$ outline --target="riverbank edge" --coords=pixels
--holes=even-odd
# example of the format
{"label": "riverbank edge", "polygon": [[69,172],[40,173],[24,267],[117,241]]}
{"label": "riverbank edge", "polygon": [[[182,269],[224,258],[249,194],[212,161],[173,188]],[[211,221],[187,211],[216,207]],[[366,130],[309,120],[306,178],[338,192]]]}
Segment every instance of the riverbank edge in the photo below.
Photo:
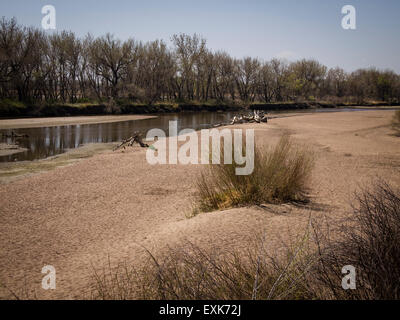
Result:
{"label": "riverbank edge", "polygon": [[153,115],[94,115],[92,116],[85,116],[63,117],[47,117],[41,118],[25,117],[13,118],[1,119],[0,124],[0,130],[26,129],[27,128],[52,127],[59,126],[80,125],[95,124],[108,123],[128,121],[145,120],[155,118],[158,116]]}
{"label": "riverbank edge", "polygon": [[364,107],[379,107],[400,106],[400,103],[367,103],[361,104],[351,103],[347,104],[343,103],[336,104],[325,102],[298,102],[276,103],[253,103],[249,104],[241,103],[199,103],[195,102],[191,103],[159,103],[151,105],[145,104],[126,103],[122,102],[111,107],[104,103],[100,104],[94,103],[70,104],[39,105],[11,104],[7,105],[3,104],[0,105],[0,119],[52,117],[87,116],[112,115],[133,115],[156,114],[190,112],[237,112],[250,110],[279,111],[300,110],[322,108],[341,108]]}
{"label": "riverbank edge", "polygon": [[[109,143],[89,143],[57,155],[42,159],[31,161],[5,162],[0,163],[0,184],[5,184],[27,176],[27,175],[38,174],[51,170],[57,167],[61,167],[66,166],[78,161],[106,152],[111,152],[115,146],[119,145],[119,142],[113,142]],[[303,116],[315,114],[316,113],[297,113],[289,114],[283,113],[270,118],[272,119],[277,119],[282,118]],[[382,111],[390,111],[393,109],[382,107]],[[221,128],[231,126],[225,124]],[[368,107],[360,107],[367,110],[370,108]],[[201,129],[196,130],[198,133]]]}

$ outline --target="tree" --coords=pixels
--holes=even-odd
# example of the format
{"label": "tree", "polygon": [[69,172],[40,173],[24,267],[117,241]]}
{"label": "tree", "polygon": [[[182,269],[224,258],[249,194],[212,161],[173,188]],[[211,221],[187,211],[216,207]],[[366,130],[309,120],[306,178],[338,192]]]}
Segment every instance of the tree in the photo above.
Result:
{"label": "tree", "polygon": [[77,102],[81,99],[104,101],[105,98],[124,99],[152,104],[161,101],[223,101],[239,99],[246,103],[261,101],[268,103],[274,102],[319,99],[329,99],[333,101],[345,101],[361,103],[368,101],[400,102],[400,76],[391,70],[379,70],[375,68],[361,69],[348,73],[338,67],[330,69],[315,60],[301,60],[289,64],[281,60],[275,59],[263,62],[258,59],[250,57],[235,59],[225,52],[209,50],[205,39],[196,34],[192,35],[181,34],[172,36],[172,49],[160,40],[144,43],[130,39],[122,41],[109,34],[97,38],[90,35],[80,39],[73,32],[65,32],[46,34],[38,29],[20,26],[15,19],[1,18],[0,23],[0,98],[32,103],[47,102]]}
{"label": "tree", "polygon": [[256,59],[249,57],[247,57],[241,60],[236,61],[236,66],[235,70],[236,74],[236,81],[238,90],[240,96],[243,101],[255,101],[255,94],[257,86],[257,77],[259,72],[260,66],[260,62]]}
{"label": "tree", "polygon": [[90,56],[92,68],[95,70],[95,74],[103,78],[110,89],[110,95],[114,98],[118,97],[119,85],[124,78],[128,75],[129,68],[137,59],[137,47],[135,44],[134,40],[130,39],[124,42],[115,39],[110,33],[105,36],[97,39],[93,41],[90,47]]}
{"label": "tree", "polygon": [[322,83],[324,79],[326,74],[327,68],[315,60],[306,60],[305,59],[295,62],[290,65],[290,71],[294,76],[292,80],[296,82],[295,91],[296,96],[301,96],[307,99],[309,99],[312,93],[315,95],[319,95],[319,90]]}

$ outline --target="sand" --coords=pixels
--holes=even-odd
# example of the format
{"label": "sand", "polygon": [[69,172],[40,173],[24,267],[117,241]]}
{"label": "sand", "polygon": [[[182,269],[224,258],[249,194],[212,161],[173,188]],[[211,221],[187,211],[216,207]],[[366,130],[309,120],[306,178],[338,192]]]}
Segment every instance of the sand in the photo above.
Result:
{"label": "sand", "polygon": [[4,119],[0,120],[0,129],[12,129],[25,128],[48,127],[66,125],[88,124],[101,123],[116,122],[132,120],[139,120],[153,118],[157,116],[139,115],[118,115],[116,116],[88,116],[66,117],[42,118],[38,118]]}
{"label": "sand", "polygon": [[[390,126],[393,111],[363,111],[309,114],[271,120],[268,124],[253,124],[239,125],[234,128],[254,128],[258,144],[274,144],[283,133],[289,133],[295,139],[312,147],[317,157],[311,188],[311,204],[305,207],[297,207],[292,205],[240,208],[201,214],[189,219],[195,193],[194,180],[203,167],[190,165],[150,165],[146,162],[144,149],[136,147],[124,152],[107,151],[69,165],[0,185],[0,280],[22,297],[25,290],[34,290],[37,297],[45,299],[68,299],[79,298],[86,293],[94,269],[124,261],[140,263],[144,256],[142,245],[157,254],[162,252],[165,247],[185,244],[189,240],[203,247],[232,248],[244,248],[252,242],[256,234],[265,232],[268,249],[273,253],[303,232],[311,216],[318,220],[335,221],[349,216],[354,193],[360,186],[369,185],[373,179],[380,177],[400,187],[400,139],[394,136]],[[42,276],[41,270],[44,265],[53,265],[57,272],[57,290],[45,292],[41,287]],[[0,289],[0,298],[13,297],[7,289]]]}

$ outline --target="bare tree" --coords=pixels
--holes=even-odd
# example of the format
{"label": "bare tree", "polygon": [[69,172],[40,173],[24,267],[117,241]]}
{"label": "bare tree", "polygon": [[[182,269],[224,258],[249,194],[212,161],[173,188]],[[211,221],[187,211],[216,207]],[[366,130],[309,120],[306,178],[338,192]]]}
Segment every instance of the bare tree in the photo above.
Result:
{"label": "bare tree", "polygon": [[340,68],[329,69],[315,60],[301,60],[289,64],[277,59],[265,62],[249,57],[235,59],[225,52],[213,52],[207,48],[206,40],[198,35],[179,34],[172,37],[172,45],[171,49],[161,40],[145,43],[137,42],[131,39],[122,41],[109,34],[97,38],[90,35],[79,39],[73,32],[63,32],[47,35],[38,29],[20,26],[15,19],[1,18],[0,23],[0,99],[9,99],[32,103],[77,102],[83,100],[103,102],[112,97],[112,101],[125,100],[153,104],[160,101],[226,101],[239,99],[243,103],[261,101],[265,103],[317,99],[331,99],[331,101],[347,101],[361,103],[372,100],[384,101],[392,103],[400,102],[400,76],[391,70],[382,71],[374,68],[357,70],[349,74]]}
{"label": "bare tree", "polygon": [[124,42],[115,39],[110,33],[105,36],[97,39],[93,41],[90,47],[90,56],[91,62],[96,74],[104,79],[110,89],[110,93],[113,98],[118,98],[119,85],[121,81],[127,76],[129,68],[137,59],[137,48],[134,41],[130,39]]}

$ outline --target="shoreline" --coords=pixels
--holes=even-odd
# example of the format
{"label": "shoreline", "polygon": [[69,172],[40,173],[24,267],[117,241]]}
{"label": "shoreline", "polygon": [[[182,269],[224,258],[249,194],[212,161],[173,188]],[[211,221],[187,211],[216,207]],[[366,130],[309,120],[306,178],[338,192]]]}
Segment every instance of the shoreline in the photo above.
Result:
{"label": "shoreline", "polygon": [[[73,125],[93,124],[119,122],[137,120],[142,120],[155,118],[172,112],[162,112],[159,111],[153,114],[135,114],[113,115],[89,115],[67,116],[43,117],[0,118],[0,130],[21,129],[44,127],[49,127]],[[248,109],[243,108],[237,110],[239,113],[248,110],[262,110],[276,114],[273,112],[282,111],[277,113],[280,116],[273,116],[272,119],[279,118],[284,115],[291,115],[314,114],[317,108],[312,107],[304,108],[281,108],[275,109],[263,108],[262,105],[253,105]],[[337,112],[344,112],[340,109],[360,109],[374,111],[390,111],[400,109],[400,106],[393,105],[383,106],[359,106],[353,105],[350,106],[322,107],[318,109],[337,109]],[[178,111],[174,113],[189,112],[202,112],[198,110],[192,110],[188,111]],[[220,112],[218,111],[202,110],[206,112]],[[231,110],[227,111],[221,111],[224,112],[234,112]]]}
{"label": "shoreline", "polygon": [[99,116],[81,116],[59,117],[28,118],[0,119],[0,130],[18,129],[22,129],[44,127],[64,126],[69,125],[79,125],[90,124],[107,123],[127,121],[140,120],[155,118],[158,116],[154,115],[101,115]]}
{"label": "shoreline", "polygon": [[284,111],[311,110],[321,108],[335,108],[339,109],[346,108],[377,108],[400,107],[400,103],[373,102],[359,103],[334,103],[323,101],[289,102],[273,102],[268,103],[260,102],[252,102],[246,103],[237,101],[228,103],[226,102],[203,102],[193,101],[184,103],[173,102],[157,103],[150,105],[141,103],[123,102],[117,105],[114,110],[110,111],[105,104],[99,103],[56,104],[42,106],[34,105],[23,105],[18,107],[12,106],[0,107],[0,122],[4,119],[55,117],[101,116],[136,115],[146,115],[189,112],[239,112],[253,110],[274,111]]}

